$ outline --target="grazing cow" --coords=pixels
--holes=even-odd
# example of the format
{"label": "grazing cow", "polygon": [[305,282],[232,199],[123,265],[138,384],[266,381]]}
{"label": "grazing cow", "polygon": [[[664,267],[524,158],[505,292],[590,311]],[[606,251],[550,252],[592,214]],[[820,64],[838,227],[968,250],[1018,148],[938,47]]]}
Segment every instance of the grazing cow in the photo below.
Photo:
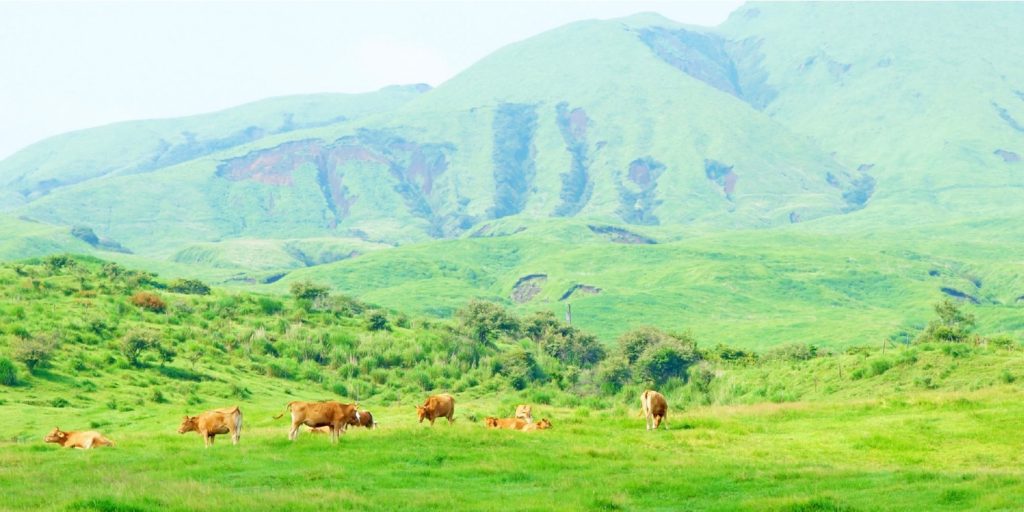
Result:
{"label": "grazing cow", "polygon": [[521,430],[529,424],[520,418],[503,418],[487,417],[485,420],[485,425],[489,428],[515,430]]}
{"label": "grazing cow", "polygon": [[448,394],[441,394],[428,397],[423,406],[417,406],[417,411],[420,424],[425,418],[429,420],[432,426],[434,423],[435,419],[443,417],[447,418],[450,425],[454,420],[454,398]]}
{"label": "grazing cow", "polygon": [[522,430],[527,432],[537,430],[545,430],[551,428],[551,424],[549,420],[545,418],[534,423],[530,423],[524,426]]}
{"label": "grazing cow", "polygon": [[525,404],[517,405],[514,417],[521,419],[529,423],[533,423],[532,410],[532,406]]}
{"label": "grazing cow", "polygon": [[359,426],[364,427],[370,429],[375,429],[377,425],[373,416],[369,411],[364,410],[359,412],[359,418],[354,420],[348,424],[354,426]]}
{"label": "grazing cow", "polygon": [[214,442],[216,435],[230,433],[233,445],[237,445],[241,434],[243,416],[238,406],[223,408],[204,412],[197,416],[185,416],[178,430],[179,434],[195,431],[204,438],[205,447],[209,448]]}
{"label": "grazing cow", "polygon": [[[646,419],[647,430],[657,429],[663,421],[666,421],[668,405],[664,396],[656,391],[650,390],[645,390],[641,396],[642,408],[641,413]],[[666,429],[668,428],[666,422]]]}
{"label": "grazing cow", "polygon": [[[316,402],[310,402],[292,401],[286,407],[286,412],[291,412],[291,427],[289,433],[289,439],[295,441],[299,428],[304,425],[314,428],[326,426],[330,427],[331,442],[336,443],[340,435],[353,420],[359,422],[360,414],[357,409],[357,404],[342,404],[334,401]],[[272,418],[278,419],[283,416],[284,412]]]}
{"label": "grazing cow", "polygon": [[68,432],[62,431],[56,426],[43,440],[48,443],[56,443],[64,447],[69,448],[90,449],[94,447],[105,446],[114,446],[114,442],[95,431],[76,432],[72,431]]}

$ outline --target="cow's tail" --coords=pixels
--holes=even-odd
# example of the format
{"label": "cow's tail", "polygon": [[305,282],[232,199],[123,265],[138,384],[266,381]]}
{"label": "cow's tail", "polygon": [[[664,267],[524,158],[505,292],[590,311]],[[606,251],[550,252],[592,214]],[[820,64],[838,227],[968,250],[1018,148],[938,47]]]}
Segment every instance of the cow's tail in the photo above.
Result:
{"label": "cow's tail", "polygon": [[240,436],[242,430],[243,420],[243,415],[239,407],[235,406],[234,419],[235,424],[236,436]]}
{"label": "cow's tail", "polygon": [[286,410],[284,411],[280,414],[272,417],[274,418],[272,419],[279,419],[284,416],[284,414],[289,412],[291,411],[291,407],[294,402],[289,402],[286,406]]}
{"label": "cow's tail", "polygon": [[639,416],[646,416],[650,408],[650,398],[649,391],[645,390],[642,395],[641,398],[642,407]]}

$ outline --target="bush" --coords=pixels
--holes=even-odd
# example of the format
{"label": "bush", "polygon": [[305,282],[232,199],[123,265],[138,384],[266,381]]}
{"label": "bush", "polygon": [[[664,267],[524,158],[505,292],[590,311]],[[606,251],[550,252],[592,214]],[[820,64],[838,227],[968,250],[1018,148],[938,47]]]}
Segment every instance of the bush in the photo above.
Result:
{"label": "bush", "polygon": [[976,323],[974,315],[962,311],[957,303],[948,298],[934,305],[935,311],[939,318],[930,322],[914,342],[919,343],[934,342],[962,343],[968,341],[969,336]]}
{"label": "bush", "polygon": [[496,373],[508,378],[511,385],[516,389],[520,390],[525,389],[530,382],[538,381],[543,379],[543,373],[532,354],[520,348],[516,348],[500,355],[495,359],[494,368]]}
{"label": "bush", "polygon": [[669,335],[653,327],[639,327],[626,332],[619,337],[618,344],[621,354],[630,365],[635,364],[644,353],[653,346],[671,339]]}
{"label": "bush", "polygon": [[693,345],[685,344],[677,340],[674,339],[662,342],[645,350],[636,363],[637,373],[642,379],[660,385],[669,379],[674,377],[686,379],[689,367],[698,361],[699,357]]}
{"label": "bush", "polygon": [[816,346],[802,343],[792,343],[790,344],[782,345],[768,351],[764,356],[768,359],[774,359],[786,361],[803,361],[811,359],[817,356],[818,350]]}
{"label": "bush", "polygon": [[18,384],[17,370],[14,364],[11,360],[4,357],[0,357],[0,385],[9,386],[14,386]]}
{"label": "bush", "polygon": [[141,291],[131,295],[130,302],[137,307],[157,313],[163,313],[166,309],[166,304],[157,294],[150,292]]}
{"label": "bush", "polygon": [[391,328],[388,318],[384,312],[379,310],[374,310],[367,314],[367,326],[369,330],[373,331],[390,330]]}
{"label": "bush", "polygon": [[59,398],[52,399],[49,403],[51,407],[58,408],[64,408],[70,405],[69,401],[62,397],[57,397]]}
{"label": "bush", "polygon": [[162,403],[167,403],[167,400],[164,395],[160,389],[154,389],[151,395],[150,400],[155,403],[161,404]]}
{"label": "bush", "polygon": [[34,372],[38,368],[45,367],[52,359],[58,346],[57,336],[52,335],[42,335],[27,337],[16,337],[11,346],[13,358],[19,361],[26,365],[30,372]]}
{"label": "bush", "polygon": [[265,315],[274,315],[281,312],[283,309],[283,303],[268,297],[258,297],[257,302],[261,312]]}
{"label": "bush", "polygon": [[141,329],[133,329],[124,335],[121,339],[119,346],[119,350],[131,366],[138,367],[142,366],[141,357],[145,351],[156,348],[162,348],[156,334],[152,331]]}
{"label": "bush", "polygon": [[1018,346],[1017,340],[1010,336],[1004,334],[990,337],[986,340],[988,345],[994,348],[1005,350],[1015,350]]}
{"label": "bush", "polygon": [[201,281],[193,279],[177,279],[169,285],[168,290],[175,293],[201,295],[208,295],[211,291],[210,287]]}
{"label": "bush", "polygon": [[519,321],[502,306],[491,302],[473,299],[463,308],[457,311],[455,316],[464,332],[477,342],[487,345],[493,345],[496,340],[503,335],[514,337],[518,334],[520,327]]}
{"label": "bush", "polygon": [[706,362],[702,362],[690,367],[688,373],[690,383],[699,393],[706,395],[710,393],[711,384],[717,376],[711,365]]}
{"label": "bush", "polygon": [[329,289],[325,286],[316,285],[307,281],[293,283],[290,287],[291,294],[298,300],[304,300],[314,302],[326,299],[329,294]]}

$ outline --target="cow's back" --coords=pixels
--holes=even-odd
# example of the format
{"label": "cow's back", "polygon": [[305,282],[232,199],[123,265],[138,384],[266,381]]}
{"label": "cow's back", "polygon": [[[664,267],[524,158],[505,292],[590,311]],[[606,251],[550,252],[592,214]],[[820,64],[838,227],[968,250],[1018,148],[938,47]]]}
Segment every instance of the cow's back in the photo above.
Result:
{"label": "cow's back", "polygon": [[427,410],[436,418],[445,417],[452,413],[454,409],[454,398],[448,394],[432,395],[428,400]]}
{"label": "cow's back", "polygon": [[644,394],[644,400],[649,409],[649,413],[655,416],[665,417],[667,413],[667,402],[664,396],[659,392],[651,390],[646,390]]}

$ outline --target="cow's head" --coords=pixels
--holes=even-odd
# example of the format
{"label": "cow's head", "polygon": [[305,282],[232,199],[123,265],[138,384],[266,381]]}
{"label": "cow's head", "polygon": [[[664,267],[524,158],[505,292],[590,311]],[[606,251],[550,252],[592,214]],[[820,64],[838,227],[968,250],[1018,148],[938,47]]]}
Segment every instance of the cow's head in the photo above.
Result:
{"label": "cow's head", "polygon": [[197,417],[184,416],[181,424],[178,430],[179,434],[183,434],[189,432],[198,430],[197,421]]}
{"label": "cow's head", "polygon": [[423,406],[417,406],[417,411],[419,422],[422,423],[426,416],[426,408]]}
{"label": "cow's head", "polygon": [[498,418],[494,417],[486,417],[485,420],[485,426],[491,428],[496,428],[498,425]]}
{"label": "cow's head", "polygon": [[50,443],[58,443],[63,445],[67,438],[67,433],[61,430],[56,426],[44,439],[45,442]]}
{"label": "cow's head", "polygon": [[536,425],[537,429],[542,430],[551,428],[551,423],[547,418],[543,418],[543,419],[537,422]]}

